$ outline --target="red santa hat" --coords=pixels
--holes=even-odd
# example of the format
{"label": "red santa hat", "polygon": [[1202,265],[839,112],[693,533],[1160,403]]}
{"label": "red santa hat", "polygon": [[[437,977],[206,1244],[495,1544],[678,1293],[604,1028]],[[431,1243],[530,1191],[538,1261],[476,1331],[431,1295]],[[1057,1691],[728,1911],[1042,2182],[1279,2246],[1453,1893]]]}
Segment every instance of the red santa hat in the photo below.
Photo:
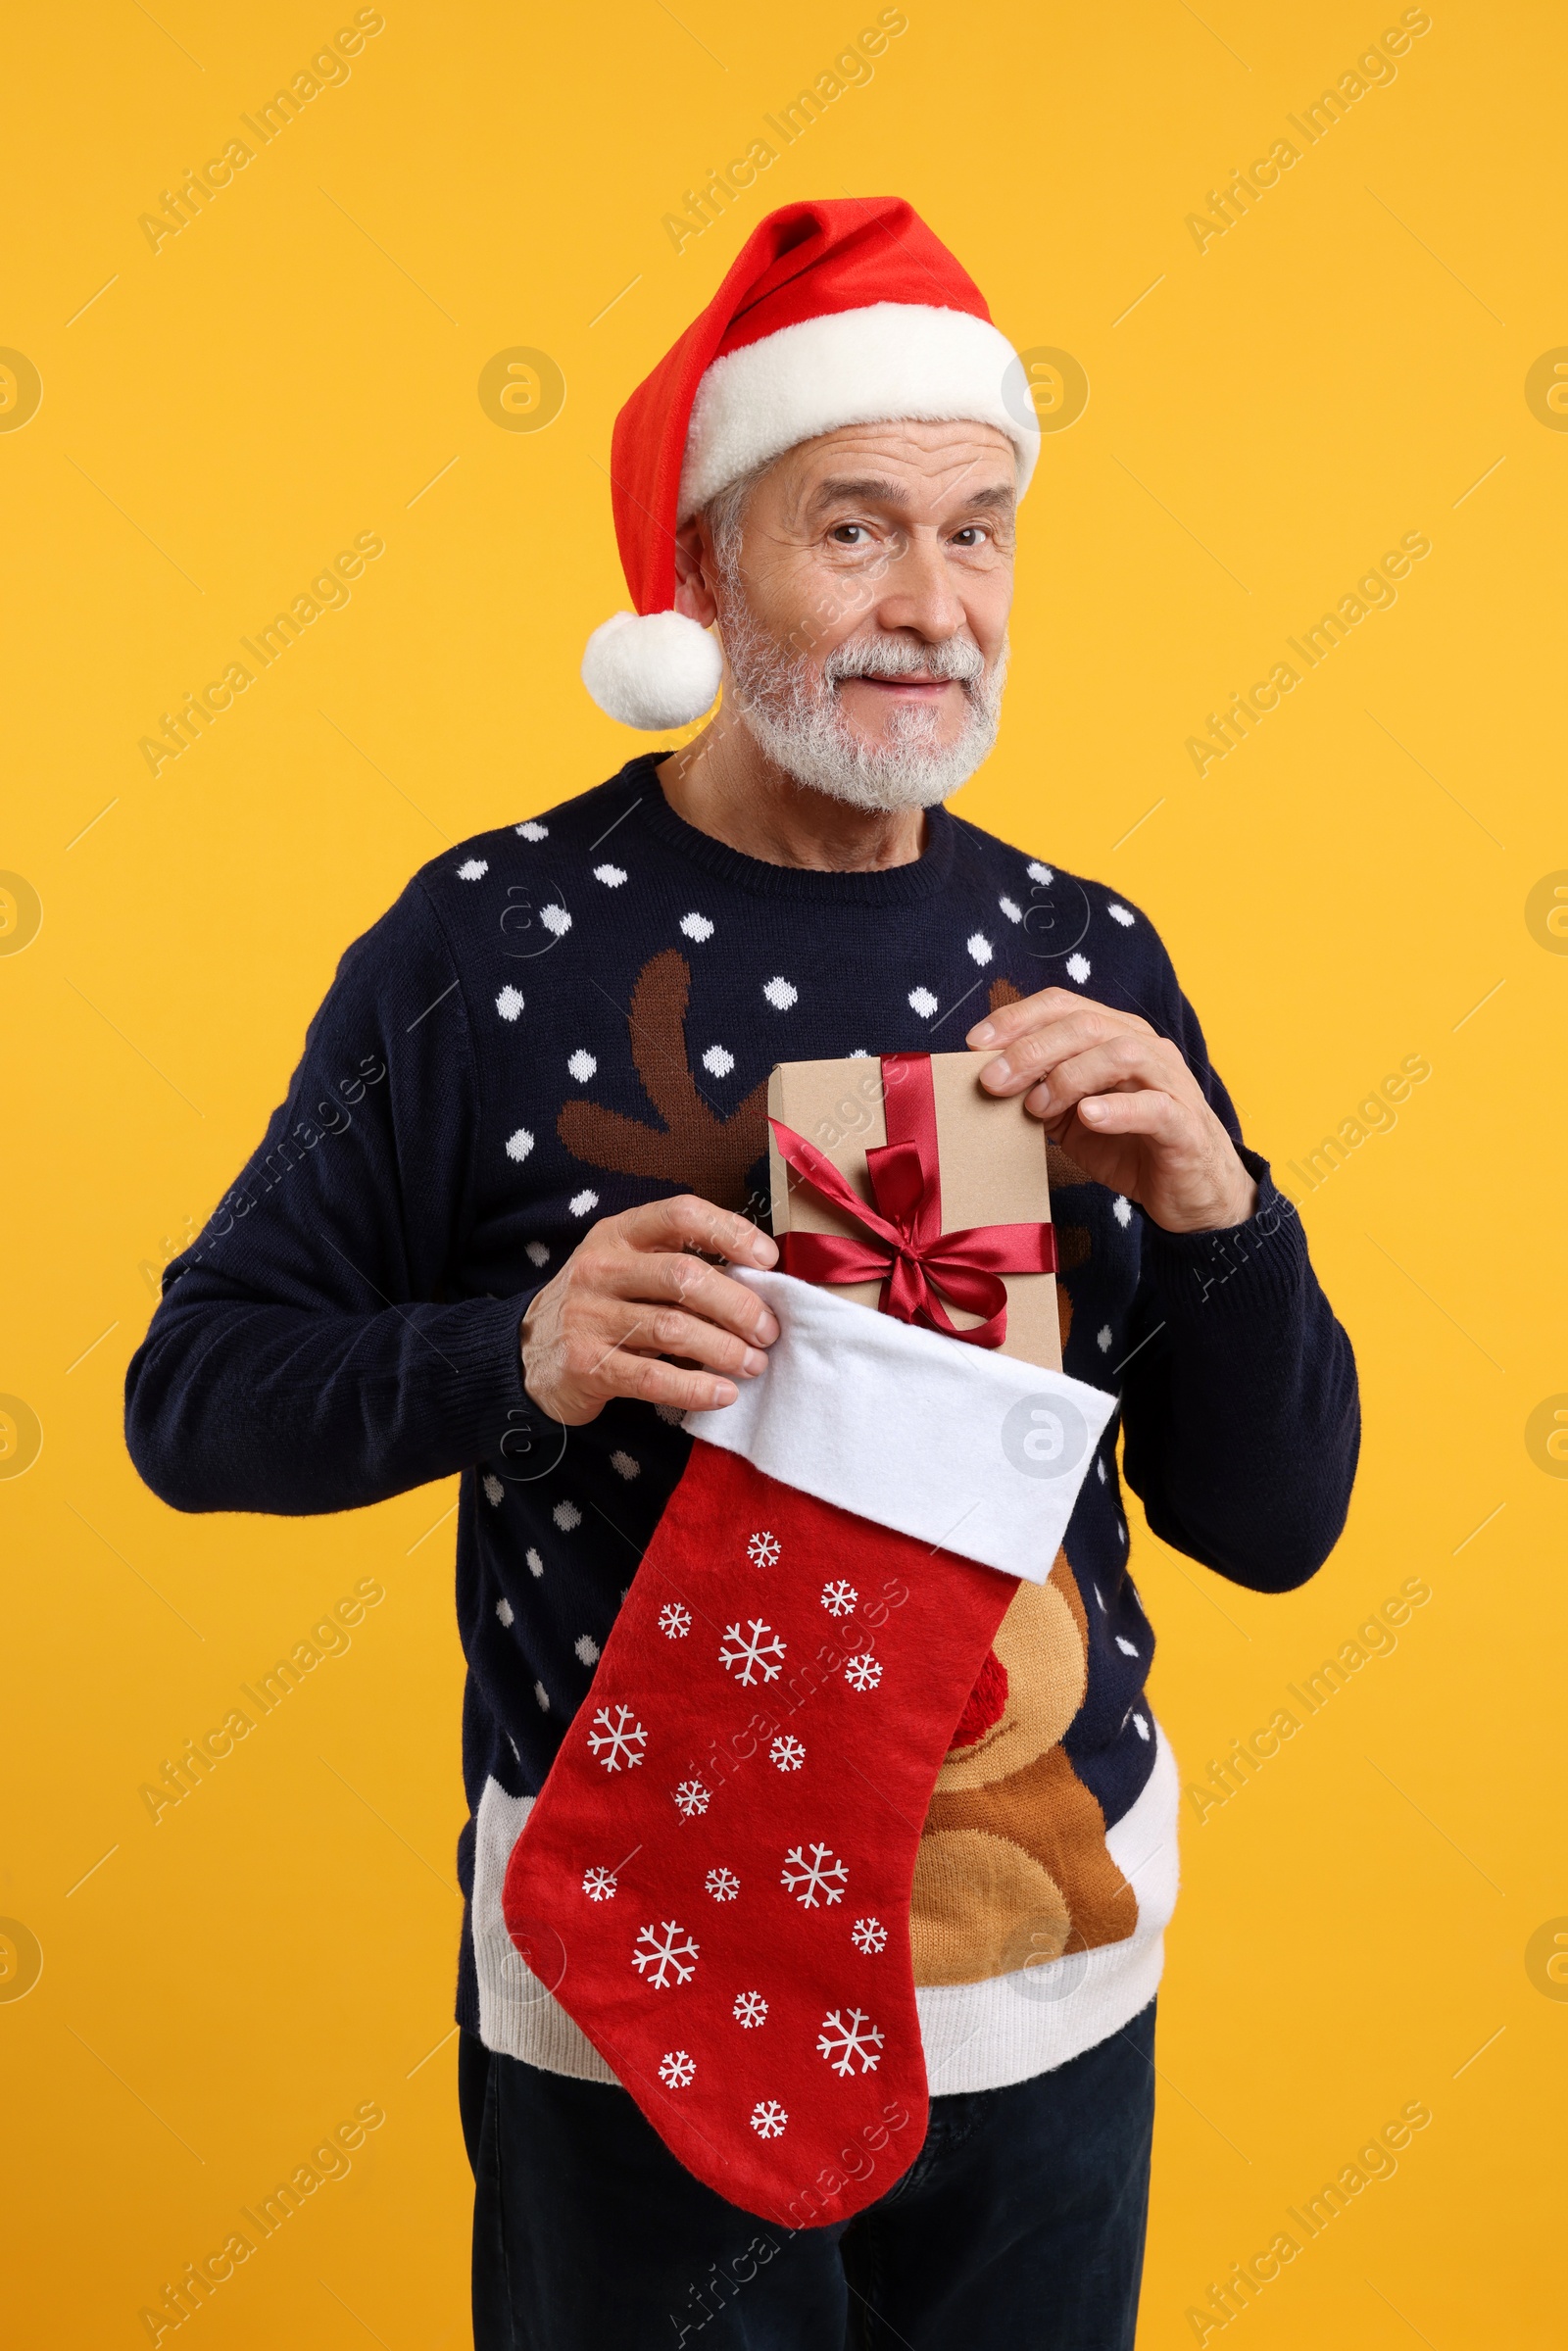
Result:
{"label": "red santa hat", "polygon": [[[712,299],[620,410],[612,438],[612,502],[618,547],[636,613],[618,612],[590,636],[581,670],[597,706],[622,723],[655,731],[701,717],[718,690],[722,660],[714,636],[675,611],[675,530],[720,490],[797,444],[845,425],[907,419],[979,421],[996,426],[1012,441],[1020,496],[1032,473],[1040,436],[1012,347],[992,322],[984,297],[959,264],[904,200],[887,198],[798,202],[771,213],[750,237]],[[1007,399],[1009,368],[1020,386]]]}

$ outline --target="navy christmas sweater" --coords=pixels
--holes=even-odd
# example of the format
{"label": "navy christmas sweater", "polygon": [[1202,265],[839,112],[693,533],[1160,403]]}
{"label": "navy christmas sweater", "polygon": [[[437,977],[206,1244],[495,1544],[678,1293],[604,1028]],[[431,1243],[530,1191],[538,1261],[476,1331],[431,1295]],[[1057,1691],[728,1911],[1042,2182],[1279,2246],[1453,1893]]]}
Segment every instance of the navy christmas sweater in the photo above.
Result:
{"label": "navy christmas sweater", "polygon": [[[462,1744],[470,1816],[457,1857],[467,1903],[457,2013],[494,2046],[565,2072],[611,2077],[511,1949],[498,1907],[506,1854],[574,1712],[690,1445],[674,1414],[623,1399],[569,1433],[545,1421],[521,1386],[518,1332],[527,1303],[596,1218],[682,1190],[767,1220],[765,1083],[774,1062],[893,1051],[955,1051],[985,1010],[1053,984],[1133,1012],[1175,1041],[1259,1185],[1257,1213],[1227,1234],[1169,1235],[1051,1149],[1067,1372],[1120,1398],[1057,1561],[1076,1709],[1025,1771],[980,1790],[972,1825],[1007,1847],[1008,1867],[965,1893],[946,1883],[920,1999],[933,2088],[961,2090],[1024,2077],[1118,2028],[1157,1982],[1159,1934],[1174,1897],[1174,1767],[1143,1696],[1153,1639],[1130,1575],[1121,1474],[1162,1540],[1254,1591],[1290,1590],[1321,1565],[1344,1524],[1359,1437],[1352,1352],[1315,1279],[1298,1219],[1249,1150],[1165,952],[1142,911],[936,809],[918,861],[871,873],[806,870],[758,862],[685,824],[663,800],[654,753],[542,816],[481,836],[432,860],[344,958],[266,1138],[190,1250],[175,1260],[126,1384],[128,1446],[147,1484],[176,1509],[305,1514],[351,1509],[461,1472],[456,1598],[467,1671]],[[1019,1964],[1006,1905],[1037,1921],[1060,1897],[1065,1954],[1088,1952],[1088,1976],[1052,1998],[996,2004]],[[1030,1672],[1063,1683],[1021,1619],[989,1701],[1027,1713]]]}

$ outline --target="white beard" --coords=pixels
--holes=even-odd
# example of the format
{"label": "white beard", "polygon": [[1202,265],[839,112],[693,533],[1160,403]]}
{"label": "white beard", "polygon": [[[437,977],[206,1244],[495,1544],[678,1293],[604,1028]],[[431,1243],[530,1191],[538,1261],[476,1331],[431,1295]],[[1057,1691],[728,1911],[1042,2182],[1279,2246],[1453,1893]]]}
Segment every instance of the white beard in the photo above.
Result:
{"label": "white beard", "polygon": [[[957,790],[979,767],[996,743],[1007,659],[1006,644],[989,675],[977,647],[960,639],[926,645],[906,634],[859,630],[833,651],[819,670],[804,656],[792,656],[760,628],[737,581],[731,580],[719,628],[736,689],[740,716],[764,754],[794,781],[858,808],[885,812],[933,807]],[[838,681],[856,675],[894,676],[917,671],[960,680],[969,703],[963,728],[955,743],[940,746],[935,739],[942,720],[936,709],[905,706],[893,710],[887,741],[867,744],[856,735],[841,706]]]}

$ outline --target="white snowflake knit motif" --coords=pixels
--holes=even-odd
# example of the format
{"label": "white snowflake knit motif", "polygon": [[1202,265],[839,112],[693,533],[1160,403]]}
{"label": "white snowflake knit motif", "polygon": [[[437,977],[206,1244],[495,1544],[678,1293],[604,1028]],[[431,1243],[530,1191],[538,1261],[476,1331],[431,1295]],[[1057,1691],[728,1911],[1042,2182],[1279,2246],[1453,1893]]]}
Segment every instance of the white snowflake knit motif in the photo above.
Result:
{"label": "white snowflake knit motif", "polygon": [[851,2007],[847,2016],[837,2008],[826,2016],[817,2042],[818,2051],[839,2075],[847,2077],[853,2073],[855,2060],[858,2057],[861,2075],[877,2069],[884,2036],[880,2029],[871,2026],[868,2017],[857,2007]]}
{"label": "white snowflake knit motif", "polygon": [[508,1157],[519,1163],[527,1158],[534,1147],[535,1138],[529,1130],[519,1127],[508,1137],[505,1148]]}
{"label": "white snowflake knit motif", "polygon": [[790,981],[781,976],[775,976],[762,985],[762,993],[766,1001],[779,1011],[790,1009],[798,1001],[799,991]]}
{"label": "white snowflake knit motif", "polygon": [[592,1900],[596,1902],[613,1898],[617,1890],[615,1873],[604,1866],[591,1867],[585,1872],[582,1882],[582,1890]]}
{"label": "white snowflake knit motif", "polygon": [[747,1545],[748,1554],[754,1565],[760,1569],[768,1569],[776,1563],[780,1555],[780,1545],[771,1533],[766,1531],[759,1531],[752,1535]]}
{"label": "white snowflake knit motif", "polygon": [[598,1709],[588,1735],[588,1741],[592,1752],[609,1772],[640,1766],[645,1759],[646,1730],[623,1703],[615,1707],[613,1720],[609,1708]]}
{"label": "white snowflake knit motif", "polygon": [[632,1964],[655,1988],[666,1988],[671,1983],[682,1984],[691,1980],[700,1948],[676,1922],[664,1921],[657,1928],[650,1924],[639,1931],[636,1943],[648,1945],[646,1949],[633,1949]]}
{"label": "white snowflake knit motif", "polygon": [[598,1065],[596,1057],[584,1049],[577,1049],[568,1057],[566,1065],[569,1075],[578,1083],[586,1084],[596,1073]]}
{"label": "white snowflake knit motif", "polygon": [[1067,958],[1065,967],[1068,975],[1081,987],[1090,978],[1092,966],[1089,959],[1080,953],[1075,953]]}
{"label": "white snowflake knit motif", "polygon": [[782,2136],[789,2117],[777,2100],[758,2101],[754,2107],[750,2118],[752,2126],[763,2139]]}
{"label": "white snowflake knit motif", "polygon": [[568,1499],[564,1499],[553,1507],[552,1515],[555,1525],[564,1532],[570,1532],[581,1524],[582,1514],[576,1505]]}
{"label": "white snowflake knit motif", "polygon": [[819,1897],[828,1907],[841,1900],[847,1884],[848,1872],[844,1862],[831,1854],[831,1848],[821,1843],[814,1843],[809,1847],[810,1859],[799,1844],[787,1854],[780,1882],[807,1908],[816,1907]]}
{"label": "white snowflake knit motif", "polygon": [[683,935],[697,943],[704,943],[713,935],[714,925],[710,919],[697,911],[690,911],[680,919],[679,928]]}
{"label": "white snowflake knit motif", "polygon": [[874,1915],[855,1920],[851,1931],[852,1940],[858,1949],[868,1956],[878,1954],[887,1946],[887,1931]]}
{"label": "white snowflake knit motif", "polygon": [[821,1605],[832,1617],[839,1618],[851,1614],[858,1603],[858,1590],[845,1580],[837,1580],[824,1586],[821,1595]]}
{"label": "white snowflake knit motif", "polygon": [[938,1009],[939,999],[923,986],[918,986],[909,992],[907,999],[909,1004],[921,1017],[928,1018]]}
{"label": "white snowflake knit motif", "polygon": [[709,1872],[705,1881],[706,1889],[714,1900],[722,1903],[734,1900],[738,1894],[740,1882],[735,1873],[726,1867],[717,1867]]}
{"label": "white snowflake knit motif", "polygon": [[851,1657],[844,1668],[844,1677],[852,1689],[861,1692],[876,1689],[882,1677],[883,1668],[880,1660],[868,1651]]}
{"label": "white snowflake knit motif", "polygon": [[994,950],[992,945],[983,934],[977,931],[970,936],[966,942],[967,951],[973,959],[982,966],[989,963],[993,958]]}
{"label": "white snowflake knit motif", "polygon": [[562,937],[571,927],[572,917],[560,904],[550,904],[540,909],[540,920],[556,939]]}
{"label": "white snowflake knit motif", "polygon": [[520,993],[511,985],[506,985],[499,993],[495,1001],[497,1010],[501,1017],[510,1022],[514,1021],[524,1008],[524,1000]]}
{"label": "white snowflake knit motif", "polygon": [[751,1619],[749,1636],[743,1635],[740,1622],[726,1626],[718,1659],[746,1687],[751,1687],[760,1675],[765,1683],[777,1679],[786,1644],[763,1620]]}
{"label": "white snowflake knit motif", "polygon": [[536,843],[548,837],[549,827],[535,820],[526,820],[517,824],[514,828],[516,834],[532,843]]}
{"label": "white snowflake knit motif", "polygon": [[668,1640],[684,1639],[691,1631],[692,1619],[689,1611],[679,1602],[669,1601],[661,1608],[659,1619],[660,1629]]}
{"label": "white snowflake knit motif", "polygon": [[759,1991],[749,1990],[737,1995],[732,2012],[735,2019],[745,2029],[758,2029],[764,2023],[768,2012],[768,2003]]}
{"label": "white snowflake knit motif", "polygon": [[783,1735],[773,1740],[769,1750],[771,1762],[782,1772],[792,1772],[801,1770],[805,1760],[806,1752],[804,1744],[792,1735]]}
{"label": "white snowflake knit motif", "polygon": [[489,869],[488,860],[475,857],[468,857],[456,869],[458,877],[470,882],[482,879]]}
{"label": "white snowflake knit motif", "polygon": [[659,2071],[661,2078],[668,2087],[681,2088],[689,2085],[694,2078],[696,2069],[695,2062],[685,2049],[666,2052],[660,2062]]}
{"label": "white snowflake knit motif", "polygon": [[613,889],[622,885],[628,879],[626,870],[609,862],[593,867],[594,877],[607,887]]}
{"label": "white snowflake knit motif", "polygon": [[730,1074],[735,1066],[735,1057],[727,1048],[713,1043],[701,1053],[702,1065],[714,1077],[722,1078]]}
{"label": "white snowflake knit motif", "polygon": [[700,1779],[690,1779],[679,1784],[672,1792],[675,1805],[685,1818],[698,1817],[707,1811],[710,1800],[710,1792]]}

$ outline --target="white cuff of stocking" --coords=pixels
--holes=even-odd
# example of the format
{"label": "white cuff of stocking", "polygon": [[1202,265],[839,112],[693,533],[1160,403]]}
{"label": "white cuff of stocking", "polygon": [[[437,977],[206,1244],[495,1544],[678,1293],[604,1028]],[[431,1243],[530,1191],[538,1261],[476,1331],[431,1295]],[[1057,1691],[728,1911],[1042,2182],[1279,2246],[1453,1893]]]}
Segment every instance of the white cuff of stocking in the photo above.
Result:
{"label": "white cuff of stocking", "polygon": [[683,1416],[689,1434],[743,1456],[768,1477],[897,1532],[1037,1584],[1047,1581],[1081,1486],[1118,1399],[1070,1377],[916,1327],[783,1274],[729,1269],[770,1305],[781,1327],[762,1374],[742,1383],[734,1405]]}

